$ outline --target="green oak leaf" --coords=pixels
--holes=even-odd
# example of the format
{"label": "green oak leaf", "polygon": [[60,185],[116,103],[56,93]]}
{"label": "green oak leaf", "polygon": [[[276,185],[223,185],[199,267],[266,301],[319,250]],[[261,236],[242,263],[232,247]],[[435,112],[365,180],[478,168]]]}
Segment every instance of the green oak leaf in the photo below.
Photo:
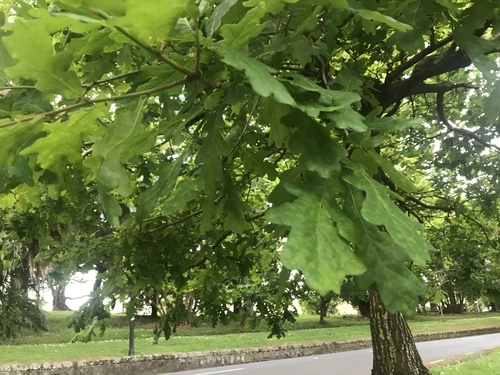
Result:
{"label": "green oak leaf", "polygon": [[158,179],[149,187],[137,197],[136,202],[138,220],[142,220],[147,214],[151,213],[156,206],[158,200],[170,194],[175,185],[183,163],[184,157],[181,156],[175,161],[171,163],[162,163],[158,173]]}
{"label": "green oak leaf", "polygon": [[401,119],[393,118],[387,117],[389,118],[374,118],[368,119],[364,122],[368,125],[368,127],[382,133],[389,132],[401,131],[414,126],[421,124],[423,120],[419,118],[407,119]]}
{"label": "green oak leaf", "polygon": [[33,175],[33,171],[29,163],[29,159],[25,157],[17,156],[11,165],[7,165],[0,168],[0,192],[7,192],[12,189],[19,185],[24,184],[30,186],[34,186]]}
{"label": "green oak leaf", "polygon": [[485,114],[489,122],[493,123],[500,118],[500,80],[497,80],[495,84],[494,88],[487,98],[485,105]]}
{"label": "green oak leaf", "polygon": [[161,205],[163,214],[167,216],[172,215],[179,212],[184,210],[189,202],[199,197],[199,181],[196,179],[185,179],[178,182],[176,187],[174,191],[163,201]]}
{"label": "green oak leaf", "polygon": [[332,120],[335,127],[341,129],[347,129],[352,130],[356,132],[364,132],[369,129],[364,122],[364,118],[361,114],[354,110],[350,106],[346,106],[336,111],[329,113],[325,113],[321,116]]}
{"label": "green oak leaf", "polygon": [[9,79],[7,75],[5,73],[5,69],[15,64],[16,62],[10,55],[7,50],[3,42],[3,36],[1,33],[2,38],[0,38],[0,82],[2,82],[2,85],[5,85]]}
{"label": "green oak leaf", "polygon": [[205,31],[208,38],[212,37],[219,28],[222,22],[222,18],[239,0],[222,0],[213,10],[210,16],[207,20],[205,27]]}
{"label": "green oak leaf", "polygon": [[302,153],[302,157],[305,162],[305,166],[307,170],[317,172],[322,178],[329,178],[333,172],[341,169],[340,161],[347,155],[347,151],[331,137],[328,130],[320,125],[311,121],[305,129],[294,133],[289,144],[291,151],[297,153]]}
{"label": "green oak leaf", "polygon": [[32,21],[16,21],[12,27],[12,34],[3,38],[3,43],[12,57],[18,61],[17,64],[6,68],[5,73],[12,78],[19,78],[30,79],[36,81],[35,86],[40,91],[49,93],[58,94],[69,99],[74,99],[80,97],[84,91],[76,74],[71,68],[73,57],[72,53],[65,51],[55,55],[51,37],[42,24]]}
{"label": "green oak leaf", "polygon": [[157,0],[143,0],[139,1],[133,0],[126,0],[126,12],[125,16],[113,18],[108,21],[111,25],[115,25],[124,27],[128,29],[130,33],[147,43],[161,43],[168,39],[171,33],[175,31],[177,20],[181,17],[192,16],[196,16],[198,11],[195,1],[191,0],[171,0],[160,2]]}
{"label": "green oak leaf", "polygon": [[91,134],[99,131],[98,122],[98,118],[105,115],[103,106],[98,106],[72,113],[70,117],[66,120],[60,120],[56,122],[44,124],[42,130],[48,134],[44,137],[38,138],[33,144],[23,149],[20,155],[38,154],[37,163],[44,169],[50,169],[57,173],[60,167],[61,161],[65,160],[71,164],[78,164],[83,160],[82,151],[84,139],[86,134]]}
{"label": "green oak leaf", "polygon": [[376,21],[385,24],[394,29],[405,32],[414,29],[410,25],[400,22],[393,18],[394,17],[387,16],[379,12],[365,9],[352,9],[357,15],[364,19],[372,21]]}
{"label": "green oak leaf", "polygon": [[405,266],[411,259],[407,250],[398,245],[390,235],[375,225],[366,221],[361,214],[362,209],[363,195],[361,191],[352,191],[350,195],[346,200],[343,209],[342,215],[349,217],[350,221],[354,228],[347,231],[349,235],[355,237],[354,245],[355,253],[367,267],[367,272],[355,278],[358,285],[362,290],[368,290],[372,284],[376,283],[385,305],[388,310],[393,313],[400,311],[409,316],[413,315],[418,301],[418,295],[422,287],[420,280]]}
{"label": "green oak leaf", "polygon": [[269,14],[274,14],[278,13],[283,10],[285,4],[288,3],[293,3],[291,4],[298,2],[298,0],[267,0],[264,2],[261,0],[249,0],[243,3],[243,5],[247,7],[254,7],[259,5],[262,4],[265,6],[266,12],[271,13]]}
{"label": "green oak leaf", "polygon": [[461,48],[466,51],[468,55],[474,64],[481,72],[485,78],[493,82],[499,79],[495,73],[499,70],[496,62],[488,56],[488,52],[489,52],[495,49],[495,44],[492,42],[468,33],[463,30],[459,26],[454,33],[454,42]]}
{"label": "green oak leaf", "polygon": [[393,313],[400,311],[406,316],[410,316],[414,315],[416,306],[418,302],[418,296],[422,288],[422,284],[416,275],[408,269],[405,263],[409,261],[403,249],[397,245],[389,234],[381,231],[375,226],[365,222],[363,225],[365,232],[362,238],[363,242],[354,248],[356,253],[366,266],[368,270],[365,274],[356,277],[357,284],[363,289],[367,290],[374,281],[376,283],[387,310]]}
{"label": "green oak leaf", "polygon": [[274,78],[270,73],[276,73],[276,70],[266,65],[259,61],[254,59],[235,49],[219,44],[218,44],[213,47],[212,48],[223,57],[223,61],[227,64],[239,70],[244,71],[254,91],[259,95],[266,97],[272,97],[280,103],[295,106],[296,102],[290,94],[284,85]]}
{"label": "green oak leaf", "polygon": [[236,189],[232,181],[227,176],[225,186],[224,193],[226,197],[224,201],[223,210],[224,215],[225,213],[224,226],[224,230],[229,230],[234,233],[243,234],[244,231],[250,227],[249,223],[245,220],[244,211],[240,195]]}
{"label": "green oak leaf", "polygon": [[222,114],[218,111],[209,115],[203,127],[203,131],[206,132],[206,136],[198,153],[195,162],[203,164],[203,173],[204,179],[207,189],[211,190],[214,186],[215,181],[223,181],[223,174],[221,157],[229,155],[231,149],[229,145],[222,136],[218,128],[223,123]]}
{"label": "green oak leaf", "polygon": [[292,132],[281,120],[289,111],[288,107],[270,98],[266,98],[261,101],[261,110],[259,114],[259,123],[264,124],[269,124],[270,128],[268,141],[269,145],[275,144],[276,146],[281,147],[282,145],[286,146]]}
{"label": "green oak leaf", "polygon": [[100,185],[106,186],[109,191],[116,190],[121,196],[128,196],[131,191],[130,181],[128,173],[122,163],[134,156],[150,149],[155,140],[155,133],[149,132],[142,123],[143,114],[142,109],[144,103],[144,99],[139,101],[136,109],[132,111],[124,109],[118,112],[115,120],[109,128],[105,136],[94,143],[92,157],[100,162],[97,171],[97,180]]}
{"label": "green oak leaf", "polygon": [[265,15],[266,11],[262,2],[260,5],[248,11],[242,19],[236,24],[229,24],[222,26],[220,32],[224,39],[222,43],[226,46],[237,49],[239,49],[247,45],[249,40],[262,32],[266,25],[260,23],[261,19]]}
{"label": "green oak leaf", "polygon": [[342,177],[345,181],[360,190],[366,192],[366,197],[363,202],[361,213],[362,217],[367,221],[376,225],[383,225],[396,243],[407,251],[411,259],[417,263],[423,265],[428,259],[428,250],[433,247],[418,233],[420,225],[402,212],[400,208],[392,202],[389,196],[387,188],[382,185],[369,176],[363,168],[353,162],[344,161],[347,168],[351,169],[353,173]]}
{"label": "green oak leaf", "polygon": [[350,247],[339,235],[334,224],[334,219],[327,208],[330,200],[335,199],[332,195],[336,188],[329,184],[336,180],[323,180],[322,185],[313,186],[314,190],[307,186],[293,189],[292,193],[299,195],[295,200],[272,208],[264,216],[271,222],[292,227],[284,245],[281,257],[282,262],[288,269],[297,269],[302,271],[309,286],[324,295],[331,290],[338,293],[346,275],[359,275],[366,271],[365,266],[355,255]]}
{"label": "green oak leaf", "polygon": [[36,119],[28,122],[17,124],[16,126],[6,127],[0,127],[0,167],[9,165],[13,155],[17,154],[22,148],[28,146],[36,137],[43,126],[43,121],[40,119]]}
{"label": "green oak leaf", "polygon": [[384,171],[395,185],[400,188],[404,191],[408,193],[416,192],[417,188],[411,180],[401,172],[396,169],[393,164],[386,159],[378,153],[372,149],[367,151],[368,158],[374,160]]}

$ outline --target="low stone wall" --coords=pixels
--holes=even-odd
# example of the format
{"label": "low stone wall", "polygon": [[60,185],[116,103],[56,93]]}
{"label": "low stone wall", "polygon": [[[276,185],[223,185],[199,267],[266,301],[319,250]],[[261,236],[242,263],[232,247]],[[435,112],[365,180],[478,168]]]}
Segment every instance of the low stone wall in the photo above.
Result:
{"label": "low stone wall", "polygon": [[[264,348],[240,350],[231,350],[180,354],[136,356],[102,360],[70,362],[23,365],[12,365],[0,366],[0,375],[118,375],[156,374],[235,364],[241,364],[254,362],[308,356],[368,348],[371,344],[371,340],[363,339],[350,341],[295,345],[287,345]],[[444,332],[415,335],[415,341],[427,341],[494,333],[500,333],[500,327],[495,328],[481,329],[453,332]]]}

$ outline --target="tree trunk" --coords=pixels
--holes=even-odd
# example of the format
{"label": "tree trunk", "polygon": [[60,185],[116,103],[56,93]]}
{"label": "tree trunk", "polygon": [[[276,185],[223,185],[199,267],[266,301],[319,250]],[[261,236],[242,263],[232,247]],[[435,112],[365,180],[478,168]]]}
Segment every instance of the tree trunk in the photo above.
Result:
{"label": "tree trunk", "polygon": [[66,301],[65,290],[67,284],[63,284],[61,285],[56,285],[51,287],[51,290],[53,299],[52,306],[54,311],[67,311],[71,309],[66,305]]}
{"label": "tree trunk", "polygon": [[319,312],[320,318],[319,323],[324,325],[327,312],[329,301],[330,300],[322,296],[320,296],[320,301]]}
{"label": "tree trunk", "polygon": [[373,354],[373,364],[372,375],[430,375],[430,371],[425,367],[418,352],[410,330],[404,317],[399,313],[391,314],[385,309],[377,288],[374,283],[369,291],[370,307],[370,324],[372,340]]}

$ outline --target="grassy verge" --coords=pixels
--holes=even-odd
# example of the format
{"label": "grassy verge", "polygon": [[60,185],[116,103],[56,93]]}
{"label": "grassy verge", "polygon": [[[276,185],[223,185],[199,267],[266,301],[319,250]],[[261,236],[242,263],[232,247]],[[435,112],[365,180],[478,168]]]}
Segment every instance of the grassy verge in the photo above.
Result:
{"label": "grassy verge", "polygon": [[[152,345],[152,329],[154,322],[149,319],[139,319],[136,331],[136,354],[140,355],[246,348],[264,347],[278,345],[346,340],[368,338],[370,334],[368,321],[364,319],[335,317],[329,318],[324,326],[317,322],[318,317],[302,316],[289,330],[284,339],[267,339],[267,328],[264,323],[253,328],[236,324],[215,327],[205,326],[193,328],[180,328],[169,341],[161,340],[158,345]],[[70,360],[96,359],[108,357],[126,356],[128,347],[128,322],[124,316],[114,316],[110,321],[105,336],[90,343],[68,344],[74,333],[65,327],[68,314],[51,313],[49,332],[37,336],[29,335],[1,347],[0,363],[18,363],[51,362]],[[460,330],[500,326],[500,314],[487,313],[456,316],[418,316],[409,322],[414,333]]]}
{"label": "grassy verge", "polygon": [[460,363],[456,364],[433,368],[431,373],[434,375],[474,375],[497,374],[500,368],[500,351],[498,349],[489,354],[473,358]]}

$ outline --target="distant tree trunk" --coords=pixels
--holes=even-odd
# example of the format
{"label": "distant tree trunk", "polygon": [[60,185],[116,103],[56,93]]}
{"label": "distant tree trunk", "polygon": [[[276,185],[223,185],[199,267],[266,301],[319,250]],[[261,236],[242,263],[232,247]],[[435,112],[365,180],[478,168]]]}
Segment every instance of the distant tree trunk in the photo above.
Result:
{"label": "distant tree trunk", "polygon": [[330,301],[331,300],[325,297],[321,296],[320,297],[319,314],[320,318],[319,323],[324,325],[328,307]]}
{"label": "distant tree trunk", "polygon": [[359,299],[357,303],[357,307],[362,317],[369,317],[370,307],[370,302]]}
{"label": "distant tree trunk", "polygon": [[372,375],[430,375],[430,371],[425,367],[419,354],[412,336],[411,332],[405,319],[400,313],[394,314],[390,314],[385,308],[377,288],[374,283],[369,291],[370,307],[370,324],[372,340],[373,354],[373,364]]}
{"label": "distant tree trunk", "polygon": [[59,284],[61,285],[56,285],[51,287],[51,291],[53,300],[52,303],[52,307],[54,311],[67,311],[71,309],[66,305],[66,300],[65,291],[67,284]]}
{"label": "distant tree trunk", "polygon": [[243,302],[241,298],[237,298],[233,303],[233,310],[234,314],[238,315],[241,313],[243,305]]}

